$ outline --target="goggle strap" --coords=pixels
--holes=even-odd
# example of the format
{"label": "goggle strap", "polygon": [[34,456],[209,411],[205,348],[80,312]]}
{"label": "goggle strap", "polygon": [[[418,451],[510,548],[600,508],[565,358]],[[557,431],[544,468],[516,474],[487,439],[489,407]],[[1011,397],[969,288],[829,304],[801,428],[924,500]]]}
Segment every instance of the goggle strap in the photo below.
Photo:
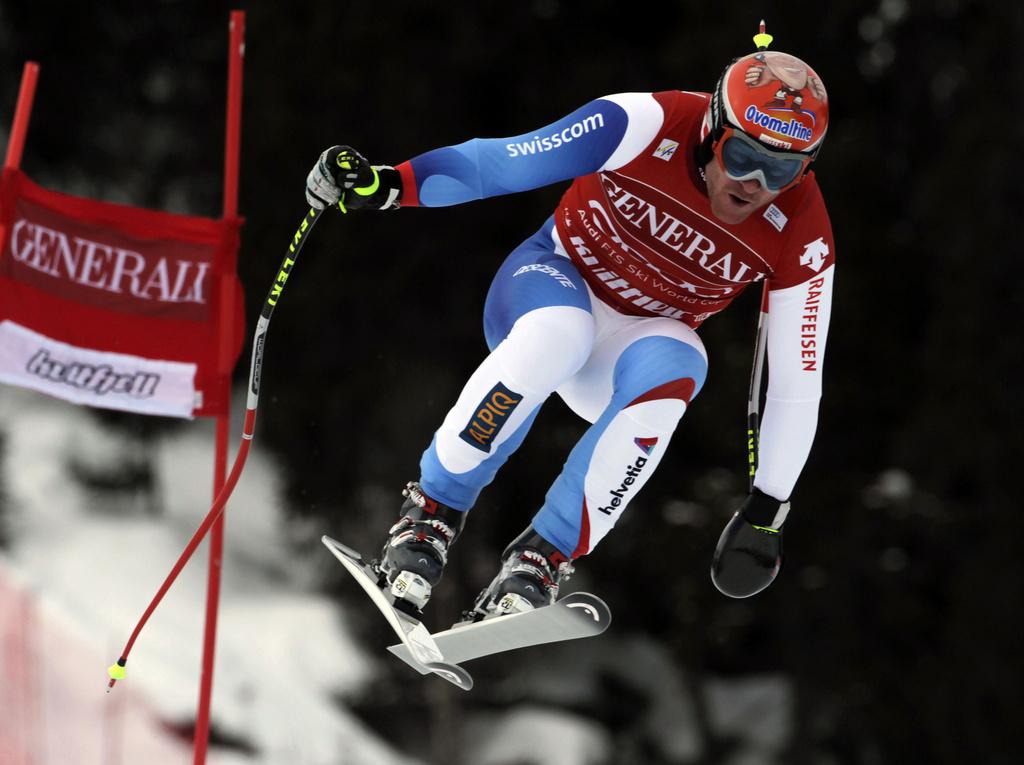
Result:
{"label": "goggle strap", "polygon": [[714,148],[725,129],[720,127],[711,129],[701,142],[697,145],[696,150],[697,164],[699,168],[705,167],[709,161],[714,160]]}

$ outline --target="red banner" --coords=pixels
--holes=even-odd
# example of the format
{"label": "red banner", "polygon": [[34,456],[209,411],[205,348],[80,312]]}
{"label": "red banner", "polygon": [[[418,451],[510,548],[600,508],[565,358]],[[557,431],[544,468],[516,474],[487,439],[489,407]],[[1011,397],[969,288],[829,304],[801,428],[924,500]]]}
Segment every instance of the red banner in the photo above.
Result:
{"label": "red banner", "polygon": [[221,220],[177,215],[86,199],[42,189],[17,169],[7,168],[0,185],[0,380],[89,405],[173,416],[213,416],[226,413],[228,379],[241,350],[244,329],[243,302],[236,267],[241,218]]}

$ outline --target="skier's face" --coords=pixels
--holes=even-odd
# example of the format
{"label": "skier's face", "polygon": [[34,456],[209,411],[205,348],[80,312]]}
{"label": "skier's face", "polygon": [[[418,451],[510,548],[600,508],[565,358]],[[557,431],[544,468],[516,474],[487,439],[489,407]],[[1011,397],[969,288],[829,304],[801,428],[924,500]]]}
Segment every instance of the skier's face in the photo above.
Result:
{"label": "skier's face", "polygon": [[767,190],[756,178],[743,181],[733,180],[727,176],[717,160],[712,158],[705,167],[705,176],[712,213],[721,221],[727,224],[737,224],[742,222],[752,213],[762,208],[772,201],[780,193]]}

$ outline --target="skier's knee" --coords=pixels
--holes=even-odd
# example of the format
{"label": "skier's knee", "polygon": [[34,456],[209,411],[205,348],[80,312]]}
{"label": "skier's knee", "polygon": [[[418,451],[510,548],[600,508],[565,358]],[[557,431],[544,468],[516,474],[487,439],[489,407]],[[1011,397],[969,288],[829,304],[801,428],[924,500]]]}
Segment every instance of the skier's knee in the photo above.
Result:
{"label": "skier's knee", "polygon": [[688,404],[696,397],[704,383],[707,373],[707,360],[703,347],[671,337],[655,336],[640,339],[628,347],[620,357],[614,372],[615,395],[625,407],[634,402],[664,398],[680,399]]}
{"label": "skier's knee", "polygon": [[561,306],[534,310],[517,320],[507,338],[494,350],[508,378],[526,388],[537,391],[551,391],[578,371],[586,361],[592,351],[595,333],[594,320],[590,313],[582,309]]}

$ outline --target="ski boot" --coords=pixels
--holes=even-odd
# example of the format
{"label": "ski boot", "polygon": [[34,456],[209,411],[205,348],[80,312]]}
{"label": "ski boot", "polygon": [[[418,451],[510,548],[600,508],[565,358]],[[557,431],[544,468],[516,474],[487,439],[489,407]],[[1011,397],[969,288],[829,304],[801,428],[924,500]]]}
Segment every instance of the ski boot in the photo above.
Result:
{"label": "ski boot", "polygon": [[381,578],[381,586],[394,597],[396,606],[411,606],[411,614],[418,617],[431,596],[432,588],[440,581],[447,559],[447,550],[461,532],[467,514],[438,502],[425,494],[418,483],[410,481],[402,492],[406,499],[401,508],[402,516],[391,528],[377,567]]}
{"label": "ski boot", "polygon": [[478,621],[484,618],[528,611],[552,604],[557,597],[560,583],[570,577],[574,569],[568,559],[555,547],[536,532],[531,525],[505,549],[502,555],[502,566],[494,580],[478,597],[472,610],[463,614],[467,621]]}

